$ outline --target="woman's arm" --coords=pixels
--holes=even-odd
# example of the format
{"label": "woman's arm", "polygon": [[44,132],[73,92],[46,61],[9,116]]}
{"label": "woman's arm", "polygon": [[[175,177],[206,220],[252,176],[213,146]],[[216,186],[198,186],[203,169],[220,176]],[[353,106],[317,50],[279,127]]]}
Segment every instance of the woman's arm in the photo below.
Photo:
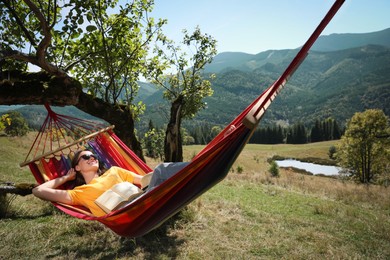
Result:
{"label": "woman's arm", "polygon": [[32,190],[32,193],[37,197],[44,200],[59,202],[69,204],[73,203],[72,202],[71,198],[66,190],[55,189],[57,188],[63,184],[71,180],[74,180],[76,176],[76,172],[73,168],[69,170],[67,174],[63,176],[46,182],[36,187]]}

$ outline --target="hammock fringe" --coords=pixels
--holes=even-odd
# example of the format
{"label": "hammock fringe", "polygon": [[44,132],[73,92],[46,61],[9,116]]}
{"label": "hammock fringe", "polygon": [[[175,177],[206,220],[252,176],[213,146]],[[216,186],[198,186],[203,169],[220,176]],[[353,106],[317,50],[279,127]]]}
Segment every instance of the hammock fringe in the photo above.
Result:
{"label": "hammock fringe", "polygon": [[78,139],[73,141],[73,142],[68,144],[64,146],[62,146],[52,151],[49,151],[28,161],[26,161],[22,163],[20,163],[20,166],[23,167],[31,163],[38,161],[43,158],[47,157],[50,155],[57,155],[55,154],[77,144],[85,142],[91,139],[104,132],[114,129],[115,126],[113,125],[110,126],[90,134]]}

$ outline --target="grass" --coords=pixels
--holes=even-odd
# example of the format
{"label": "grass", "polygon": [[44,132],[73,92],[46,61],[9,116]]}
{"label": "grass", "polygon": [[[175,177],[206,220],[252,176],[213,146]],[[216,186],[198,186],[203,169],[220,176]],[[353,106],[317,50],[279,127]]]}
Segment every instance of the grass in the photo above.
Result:
{"label": "grass", "polygon": [[[237,160],[227,178],[190,204],[175,217],[164,224],[159,228],[140,238],[121,238],[97,222],[79,220],[60,213],[49,204],[31,196],[17,196],[12,203],[8,216],[0,220],[0,259],[24,258],[47,259],[239,259],[390,259],[390,188],[371,185],[360,185],[344,180],[299,174],[289,169],[280,169],[280,177],[274,179],[268,172],[269,166],[267,159],[276,155],[285,157],[302,158],[314,157],[326,159],[329,147],[337,142],[324,142],[315,144],[299,145],[248,145]],[[16,182],[34,182],[28,169],[20,169],[18,165],[29,148],[24,139],[0,137],[0,180]],[[186,146],[184,156],[188,160],[202,148],[201,146]],[[156,165],[159,161],[147,160],[150,165]]]}

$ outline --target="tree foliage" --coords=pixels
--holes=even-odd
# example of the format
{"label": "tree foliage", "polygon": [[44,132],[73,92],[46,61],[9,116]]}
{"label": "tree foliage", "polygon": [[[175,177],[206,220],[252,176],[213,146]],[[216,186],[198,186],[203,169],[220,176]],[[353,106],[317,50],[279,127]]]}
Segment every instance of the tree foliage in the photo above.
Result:
{"label": "tree foliage", "polygon": [[[72,62],[71,57],[78,57],[80,58],[71,65],[73,66],[72,73],[82,82],[89,94],[94,97],[98,97],[109,103],[119,105],[127,105],[135,118],[144,107],[142,103],[136,104],[132,104],[136,95],[139,87],[137,81],[141,75],[145,75],[148,61],[147,57],[150,43],[152,39],[157,38],[161,32],[161,28],[166,21],[160,19],[156,24],[153,18],[149,18],[146,14],[152,10],[152,1],[134,1],[130,4],[126,4],[120,7],[119,13],[109,15],[109,7],[113,4],[109,1],[100,7],[98,0],[97,7],[86,13],[89,26],[86,27],[86,32],[76,39],[69,45],[65,34],[61,35],[60,43],[62,48],[68,48],[69,62]],[[72,29],[75,25],[66,25],[67,30],[73,33]],[[77,12],[73,15],[80,15]]]}
{"label": "tree foliage", "polygon": [[271,176],[276,177],[280,176],[279,175],[279,168],[276,162],[274,161],[272,161],[270,165],[269,171],[271,175]]}
{"label": "tree foliage", "polygon": [[284,143],[285,136],[285,132],[283,128],[280,126],[274,125],[272,126],[262,127],[256,130],[255,131],[250,140],[250,143],[265,144],[273,144]]}
{"label": "tree foliage", "polygon": [[183,119],[189,119],[194,117],[200,110],[205,108],[207,104],[202,100],[206,97],[212,95],[211,85],[210,80],[203,77],[202,72],[205,66],[211,62],[216,53],[216,40],[206,34],[202,34],[198,26],[192,34],[184,30],[184,35],[183,44],[193,53],[188,60],[187,52],[181,52],[181,48],[174,45],[171,41],[164,39],[164,49],[160,48],[156,50],[164,64],[170,68],[173,73],[167,75],[163,74],[163,70],[151,70],[150,77],[153,82],[164,89],[164,98],[171,102],[170,119],[167,126],[165,142],[165,161],[183,161],[181,125]]}
{"label": "tree foliage", "polygon": [[194,124],[190,130],[189,129],[190,134],[194,139],[194,143],[204,145],[208,143],[222,130],[220,126],[215,126],[208,122],[200,122],[195,125]]}
{"label": "tree foliage", "polygon": [[164,141],[164,137],[165,135],[163,130],[161,129],[155,128],[151,120],[149,122],[149,130],[144,134],[143,145],[143,146],[145,150],[146,156],[148,156],[155,159],[157,158],[161,160],[164,160],[164,149],[163,145]]}
{"label": "tree foliage", "polygon": [[29,130],[29,128],[27,122],[23,116],[19,112],[15,111],[10,111],[5,117],[4,119],[6,123],[5,126],[4,131],[7,135],[12,136],[23,136],[27,134]]}
{"label": "tree foliage", "polygon": [[[66,76],[71,72],[90,83],[91,77],[96,83],[101,82],[113,81],[130,75],[134,77],[142,71],[138,67],[144,67],[144,62],[149,44],[154,35],[160,33],[160,28],[166,21],[160,20],[156,25],[153,19],[146,16],[152,9],[153,1],[143,1],[139,0],[128,3],[118,4],[119,0],[87,1],[70,0],[62,1],[55,0],[43,1],[33,1],[29,0],[19,1],[8,1],[2,0],[0,4],[1,9],[5,11],[0,14],[1,37],[0,48],[2,61],[9,61],[3,68],[19,62],[33,64],[53,75]],[[110,97],[115,99],[120,89],[108,89],[113,92]],[[122,73],[127,70],[127,74]]]}
{"label": "tree foliage", "polygon": [[321,121],[317,119],[314,125],[311,129],[310,136],[310,141],[312,142],[316,142],[332,140],[336,140],[340,139],[341,135],[341,130],[335,119],[329,118],[328,119]]}
{"label": "tree foliage", "polygon": [[11,124],[11,119],[8,114],[3,114],[0,118],[0,131],[2,131],[6,128],[5,127]]}
{"label": "tree foliage", "polygon": [[[19,69],[26,72],[29,64],[33,64],[51,76],[60,78],[63,82],[69,82],[75,79],[84,88],[84,92],[78,91],[63,95],[62,99],[73,99],[66,104],[75,105],[82,110],[116,125],[116,133],[139,155],[141,149],[136,137],[134,127],[134,121],[143,109],[142,103],[133,104],[134,98],[138,90],[137,79],[146,72],[146,68],[153,70],[153,66],[147,66],[149,47],[161,35],[161,27],[167,22],[163,20],[156,21],[147,15],[152,9],[154,2],[150,0],[121,1],[115,0],[90,1],[68,0],[63,1],[53,0],[44,1],[28,0],[19,1],[13,0],[0,0],[0,32],[0,62],[3,70]],[[58,84],[47,85],[47,81],[39,90],[54,89]],[[62,91],[70,88],[66,86]],[[34,91],[40,95],[40,91]],[[44,102],[42,98],[39,102]]]}
{"label": "tree foliage", "polygon": [[288,144],[302,144],[307,143],[307,131],[303,123],[302,122],[298,122],[288,129],[287,133],[286,142]]}
{"label": "tree foliage", "polygon": [[348,121],[346,130],[344,135],[342,136],[337,155],[341,166],[347,169],[350,174],[363,183],[368,183],[374,180],[375,177],[383,173],[388,161],[390,160],[390,133],[389,120],[382,110],[374,109],[370,109],[363,112],[355,113],[353,117]]}

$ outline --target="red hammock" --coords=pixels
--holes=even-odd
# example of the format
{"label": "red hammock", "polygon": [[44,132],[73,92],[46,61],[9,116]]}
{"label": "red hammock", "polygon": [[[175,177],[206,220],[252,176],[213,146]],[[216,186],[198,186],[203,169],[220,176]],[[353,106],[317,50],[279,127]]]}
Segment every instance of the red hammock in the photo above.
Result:
{"label": "red hammock", "polygon": [[[323,30],[341,6],[345,0],[337,0],[316,29],[278,80],[273,84],[258,97],[190,162],[186,167],[154,189],[146,193],[124,208],[101,217],[94,217],[86,209],[62,204],[54,203],[57,208],[70,215],[82,219],[99,221],[121,236],[132,237],[142,236],[158,226],[185,206],[223,179],[249,139],[266,110],[287,81],[305,58],[310,48]],[[106,167],[117,166],[128,169],[143,175],[152,170],[132,152],[113,132],[111,127],[105,127],[98,123],[57,114],[47,104],[48,115],[25,161],[21,166],[28,165],[38,183],[65,175],[70,167],[70,158],[75,150],[86,147],[94,151],[102,161]],[[235,126],[234,130],[230,132],[231,125]],[[96,131],[96,127],[101,129]],[[33,158],[29,159],[32,154]]]}

